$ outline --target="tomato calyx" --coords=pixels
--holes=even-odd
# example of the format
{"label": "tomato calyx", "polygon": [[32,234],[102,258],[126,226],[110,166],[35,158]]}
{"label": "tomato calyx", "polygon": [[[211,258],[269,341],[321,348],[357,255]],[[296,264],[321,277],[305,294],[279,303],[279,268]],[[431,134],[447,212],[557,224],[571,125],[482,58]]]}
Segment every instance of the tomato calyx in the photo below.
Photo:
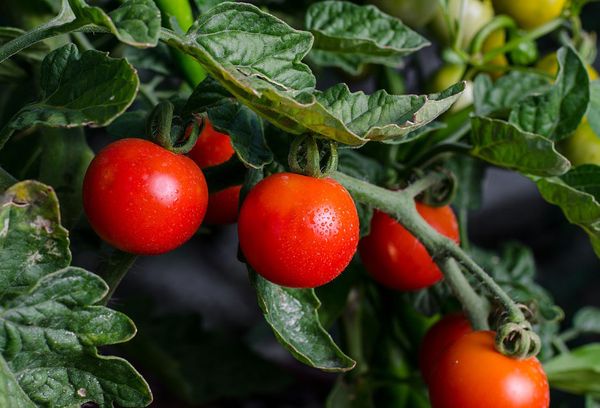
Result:
{"label": "tomato calyx", "polygon": [[186,154],[190,152],[195,145],[204,127],[205,119],[205,114],[194,115],[194,117],[190,124],[191,132],[185,132],[186,126],[182,125],[182,119],[178,116],[174,116],[174,105],[169,101],[163,101],[154,107],[149,116],[146,123],[146,134],[150,139],[164,148],[176,154]]}
{"label": "tomato calyx", "polygon": [[[317,178],[322,178],[327,177],[337,169],[338,159],[337,146],[336,142],[329,140],[323,142],[322,151],[319,147],[319,143],[314,136],[305,134],[298,137],[291,143],[288,159],[288,164],[293,172]],[[324,168],[321,165],[322,157],[327,157]]]}

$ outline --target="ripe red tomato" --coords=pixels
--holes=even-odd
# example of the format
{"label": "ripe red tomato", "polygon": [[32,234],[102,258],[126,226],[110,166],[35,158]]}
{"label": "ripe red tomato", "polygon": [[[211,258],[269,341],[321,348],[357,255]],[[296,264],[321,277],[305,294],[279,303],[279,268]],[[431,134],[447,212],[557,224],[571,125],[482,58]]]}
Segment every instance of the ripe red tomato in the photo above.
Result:
{"label": "ripe red tomato", "polygon": [[[194,147],[188,154],[201,168],[204,168],[221,164],[229,160],[235,152],[229,136],[219,132],[214,129],[208,119],[205,119],[205,125]],[[239,194],[241,189],[241,185],[233,186],[209,195],[208,207],[204,222],[211,225],[221,225],[235,223],[238,217],[239,203]],[[189,126],[185,133],[191,132],[191,126]]]}
{"label": "ripe red tomato", "polygon": [[454,342],[439,359],[429,384],[430,399],[433,408],[548,408],[550,402],[548,381],[541,364],[535,357],[523,360],[517,360],[503,355],[494,349],[494,333],[490,331],[478,331],[464,335]]}
{"label": "ripe red tomato", "polygon": [[237,221],[239,209],[239,198],[242,185],[236,185],[211,194],[209,196],[208,206],[205,217],[205,224],[218,225],[232,224]]}
{"label": "ripe red tomato", "polygon": [[[229,136],[215,130],[209,120],[205,118],[204,127],[196,143],[188,155],[200,168],[204,168],[221,164],[229,160],[235,153]],[[186,130],[186,134],[192,131],[190,125]]]}
{"label": "ripe red tomato", "polygon": [[[362,239],[359,246],[359,252],[363,263],[372,277],[383,285],[393,289],[404,291],[414,291],[428,287],[441,280],[443,275],[422,244],[399,223],[383,212],[375,211],[372,219],[370,234]],[[459,231],[455,215],[449,206],[441,207],[433,207],[417,202],[416,206],[419,213],[435,230],[457,242],[459,241]]]}
{"label": "ripe red tomato", "polygon": [[445,316],[430,328],[422,342],[419,357],[419,364],[424,380],[428,383],[436,366],[438,361],[449,346],[464,335],[472,332],[472,328],[468,320],[463,313],[453,313]]}
{"label": "ripe red tomato", "polygon": [[208,196],[207,186],[202,172],[194,162],[187,157],[175,154],[151,142],[140,139],[123,139],[109,145],[96,156],[88,168],[83,185],[83,202],[85,211],[92,227],[104,240],[123,251],[138,254],[159,254],[172,250],[187,241],[199,228],[206,211]]}
{"label": "ripe red tomato", "polygon": [[337,277],[349,263],[355,253],[359,236],[359,221],[356,208],[351,196],[342,185],[330,178],[319,179],[291,173],[279,173],[266,178],[254,187],[243,202],[239,215],[238,228],[241,249],[247,261],[256,272],[271,282],[287,287],[310,288],[322,285]]}

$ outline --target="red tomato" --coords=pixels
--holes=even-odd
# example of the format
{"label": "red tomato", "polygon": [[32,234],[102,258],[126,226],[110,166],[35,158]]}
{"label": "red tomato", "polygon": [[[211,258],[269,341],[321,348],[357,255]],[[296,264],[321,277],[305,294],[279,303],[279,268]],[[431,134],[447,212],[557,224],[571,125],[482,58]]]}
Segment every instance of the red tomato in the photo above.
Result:
{"label": "red tomato", "polygon": [[[428,287],[441,280],[443,275],[422,244],[399,223],[383,212],[375,211],[371,224],[370,234],[362,239],[358,249],[363,263],[372,277],[383,285],[393,289],[404,291],[414,291]],[[417,202],[416,206],[419,213],[435,230],[457,242],[459,241],[459,231],[455,215],[449,206],[443,207],[433,207]]]}
{"label": "red tomato", "polygon": [[209,195],[208,207],[206,212],[205,221],[206,224],[215,225],[222,225],[235,223],[237,221],[239,209],[239,198],[242,185],[237,186],[233,186]]}
{"label": "red tomato", "polygon": [[[214,129],[208,119],[205,119],[205,125],[195,145],[187,155],[193,159],[200,168],[204,168],[221,164],[229,160],[234,155],[234,150],[229,136],[219,132]],[[191,127],[187,128],[186,133],[191,132]]]}
{"label": "red tomato", "polygon": [[264,179],[252,189],[242,204],[238,224],[239,238],[241,249],[247,261],[256,272],[271,282],[287,287],[310,288],[322,285],[337,277],[349,263],[355,253],[359,236],[359,221],[355,205],[350,195],[342,185],[330,178],[319,179],[291,173],[279,173]]}
{"label": "red tomato", "polygon": [[207,186],[202,172],[194,162],[185,156],[175,154],[151,142],[140,139],[123,139],[109,145],[98,154],[88,168],[83,185],[83,204],[91,226],[106,241],[122,251],[138,254],[159,254],[172,250],[187,241],[199,228],[206,211],[208,196]]}
{"label": "red tomato", "polygon": [[453,313],[445,316],[429,329],[423,340],[419,356],[419,365],[424,379],[428,384],[437,363],[448,347],[464,335],[472,332],[472,328],[468,320],[463,313]]}
{"label": "red tomato", "polygon": [[479,331],[467,334],[455,341],[440,358],[429,383],[429,390],[432,408],[548,408],[550,402],[548,381],[541,364],[535,357],[523,360],[517,360],[503,355],[494,349],[494,333],[490,331]]}
{"label": "red tomato", "polygon": [[[188,154],[201,168],[204,168],[221,164],[229,160],[234,155],[234,150],[229,136],[219,132],[214,129],[208,119],[205,119],[205,125],[194,147]],[[239,204],[239,195],[242,185],[238,185],[210,194],[208,206],[204,223],[212,225],[219,225],[235,223],[237,221]],[[191,130],[191,125],[186,131],[187,135]]]}

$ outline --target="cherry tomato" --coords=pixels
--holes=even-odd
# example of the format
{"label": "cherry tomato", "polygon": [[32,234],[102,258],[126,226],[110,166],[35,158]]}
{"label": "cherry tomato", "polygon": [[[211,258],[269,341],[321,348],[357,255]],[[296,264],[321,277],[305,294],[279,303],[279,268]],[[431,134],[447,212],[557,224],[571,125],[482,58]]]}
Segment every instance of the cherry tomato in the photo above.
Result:
{"label": "cherry tomato", "polygon": [[541,364],[535,357],[523,360],[512,359],[497,352],[494,347],[494,333],[490,331],[478,331],[464,335],[455,341],[442,355],[431,377],[429,391],[432,408],[548,408],[550,402],[548,381]]}
{"label": "cherry tomato", "polygon": [[565,0],[529,0],[525,1],[507,0],[493,0],[493,6],[497,13],[509,15],[524,29],[532,29],[550,21],[560,15],[565,4]]}
{"label": "cherry tomato", "polygon": [[573,165],[592,164],[600,165],[600,138],[594,131],[585,117],[584,118],[575,131],[572,136],[561,142],[559,146],[562,153],[570,160]]}
{"label": "cherry tomato", "polygon": [[319,179],[291,173],[280,173],[268,177],[257,184],[250,192],[242,204],[238,224],[239,238],[241,249],[248,263],[259,274],[269,281],[286,287],[310,288],[322,285],[337,277],[347,266],[355,253],[359,236],[359,222],[356,208],[351,196],[342,185],[330,178]]}
{"label": "cherry tomato", "polygon": [[[559,70],[559,66],[556,52],[553,52],[544,56],[542,59],[540,59],[535,67],[549,74],[556,76]],[[597,71],[592,66],[588,64],[586,67],[590,80],[596,80],[599,76]]]}
{"label": "cherry tomato", "polygon": [[92,227],[100,237],[117,248],[126,252],[149,255],[167,252],[179,246],[189,239],[199,228],[206,211],[208,196],[207,186],[202,172],[194,162],[185,156],[175,154],[151,142],[140,139],[123,139],[109,145],[96,156],[88,168],[83,185],[83,202],[85,211]]}
{"label": "cherry tomato", "polygon": [[[427,83],[428,92],[435,93],[441,92],[452,85],[461,81],[466,70],[466,66],[461,64],[443,64],[432,76]],[[473,102],[473,90],[472,81],[466,81],[465,89],[457,101],[451,107],[450,112],[457,112],[470,106]]]}
{"label": "cherry tomato", "polygon": [[[209,120],[205,119],[204,127],[195,145],[187,155],[193,159],[200,168],[204,168],[221,164],[229,160],[235,153],[229,136],[215,130]],[[185,133],[191,132],[191,126],[189,126]]]}
{"label": "cherry tomato", "polygon": [[[383,212],[375,211],[372,219],[370,234],[362,239],[359,248],[361,258],[367,270],[375,280],[390,288],[403,291],[413,291],[429,287],[442,279],[443,275],[422,244],[399,223]],[[459,241],[459,235],[458,226],[455,215],[449,206],[435,208],[416,202],[417,210],[421,215],[435,230],[457,242]]]}
{"label": "cherry tomato", "polygon": [[447,349],[457,340],[464,335],[473,332],[470,323],[463,313],[453,313],[445,316],[430,328],[422,342],[419,357],[419,364],[424,380],[428,383],[436,366],[438,361]]}
{"label": "cherry tomato", "polygon": [[[208,119],[205,119],[205,125],[195,145],[188,155],[191,158],[202,168],[218,165],[228,161],[235,153],[229,136],[214,129]],[[231,224],[237,221],[239,205],[239,194],[242,186],[240,185],[227,188],[209,195],[208,207],[205,218],[205,224],[214,225],[218,225]],[[185,133],[191,132],[191,126],[189,126]]]}
{"label": "cherry tomato", "polygon": [[210,194],[205,219],[205,224],[216,225],[234,224],[237,220],[239,211],[239,198],[242,185],[236,185]]}

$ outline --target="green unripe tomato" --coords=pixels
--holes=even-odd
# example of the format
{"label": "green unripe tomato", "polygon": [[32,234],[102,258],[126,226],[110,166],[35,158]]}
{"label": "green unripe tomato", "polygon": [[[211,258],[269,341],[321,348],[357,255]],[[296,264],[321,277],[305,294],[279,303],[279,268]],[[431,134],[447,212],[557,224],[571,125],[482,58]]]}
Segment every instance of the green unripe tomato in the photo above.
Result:
{"label": "green unripe tomato", "polygon": [[398,18],[407,25],[414,28],[421,28],[431,20],[437,11],[438,4],[438,0],[371,0],[371,3],[384,12]]}
{"label": "green unripe tomato", "polygon": [[[537,60],[539,56],[537,45],[536,41],[525,41],[520,43],[517,47],[510,52],[510,58],[513,63],[517,65],[521,65],[525,66],[531,64]],[[511,39],[516,38],[512,37]]]}
{"label": "green unripe tomato", "polygon": [[[440,92],[461,81],[465,72],[466,68],[463,64],[445,64],[435,72],[428,82],[427,87],[428,92],[435,93]],[[472,82],[468,80],[462,95],[455,103],[450,110],[450,112],[457,112],[467,107],[473,103],[473,95]]]}
{"label": "green unripe tomato", "polygon": [[587,119],[584,118],[572,136],[561,143],[561,149],[563,154],[570,160],[573,165],[592,164],[600,165],[600,138],[591,127]]}
{"label": "green unripe tomato", "polygon": [[[461,41],[459,45],[464,49],[467,49],[471,41],[480,29],[490,21],[494,15],[494,10],[489,0],[465,0],[465,8],[461,18],[461,6],[462,0],[448,0],[448,12],[452,21],[461,26]],[[431,27],[434,33],[444,45],[449,45],[451,40],[450,35],[450,30],[446,22],[442,8],[438,6],[436,14],[431,23]]]}

